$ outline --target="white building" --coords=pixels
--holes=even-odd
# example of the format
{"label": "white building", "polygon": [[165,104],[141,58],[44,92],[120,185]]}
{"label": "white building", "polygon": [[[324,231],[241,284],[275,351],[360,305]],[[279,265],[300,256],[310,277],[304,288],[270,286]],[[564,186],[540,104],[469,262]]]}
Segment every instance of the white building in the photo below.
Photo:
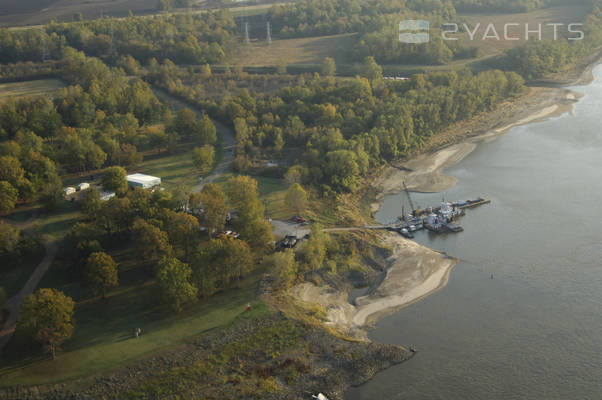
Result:
{"label": "white building", "polygon": [[106,191],[103,190],[99,191],[99,197],[101,201],[106,201],[113,197],[115,197],[115,192],[111,191]]}
{"label": "white building", "polygon": [[161,178],[143,174],[137,173],[126,176],[127,183],[131,187],[140,187],[144,189],[148,189],[161,184]]}
{"label": "white building", "polygon": [[65,187],[63,190],[63,194],[66,196],[68,196],[76,192],[76,189],[73,187]]}
{"label": "white building", "polygon": [[90,184],[85,182],[82,182],[84,183],[80,183],[77,187],[77,190],[80,191],[86,190],[90,188]]}

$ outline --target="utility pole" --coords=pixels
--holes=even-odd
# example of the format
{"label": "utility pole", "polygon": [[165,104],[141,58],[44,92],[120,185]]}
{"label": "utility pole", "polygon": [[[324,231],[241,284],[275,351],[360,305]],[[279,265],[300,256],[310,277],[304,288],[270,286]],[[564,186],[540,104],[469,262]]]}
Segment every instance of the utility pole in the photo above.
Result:
{"label": "utility pole", "polygon": [[268,45],[271,45],[272,43],[271,30],[271,26],[269,20],[267,23],[267,35],[266,40]]}
{"label": "utility pole", "polygon": [[44,62],[48,61],[50,57],[49,54],[47,39],[46,35],[44,31],[42,31],[42,62]]}

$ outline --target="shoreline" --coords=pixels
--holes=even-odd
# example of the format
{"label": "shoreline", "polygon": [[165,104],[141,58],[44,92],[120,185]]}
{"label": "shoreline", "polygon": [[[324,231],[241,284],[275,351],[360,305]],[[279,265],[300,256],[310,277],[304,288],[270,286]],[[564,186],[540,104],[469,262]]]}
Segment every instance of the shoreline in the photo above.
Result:
{"label": "shoreline", "polygon": [[573,105],[582,97],[581,93],[567,89],[535,87],[516,101],[503,104],[497,109],[483,114],[470,121],[456,124],[435,137],[432,144],[422,153],[383,168],[371,184],[377,193],[371,205],[371,212],[375,213],[380,208],[385,196],[402,193],[404,181],[410,191],[429,193],[442,192],[454,186],[457,182],[456,178],[444,174],[443,170],[449,165],[459,162],[471,153],[480,142],[493,139],[506,133],[515,127],[547,120],[568,113],[572,113]]}
{"label": "shoreline", "polygon": [[320,305],[326,309],[326,325],[340,329],[354,337],[361,339],[367,339],[367,328],[372,326],[378,319],[391,314],[428,296],[445,287],[452,269],[460,260],[445,255],[402,237],[394,233],[386,233],[384,239],[385,243],[392,248],[392,253],[387,260],[386,275],[382,282],[369,293],[355,299],[355,305],[349,302],[347,292],[338,290],[326,285],[320,286],[307,282],[297,285],[291,289],[291,294],[296,298],[304,302]]}
{"label": "shoreline", "polygon": [[[386,166],[377,171],[370,186],[376,194],[370,207],[373,214],[380,208],[386,195],[402,193],[404,180],[410,190],[420,192],[441,192],[455,185],[456,179],[441,172],[448,166],[460,161],[470,154],[480,142],[497,138],[518,126],[540,122],[572,112],[573,106],[584,95],[566,88],[566,86],[585,86],[594,80],[593,70],[601,61],[599,51],[585,63],[566,72],[565,81],[554,87],[530,87],[526,93],[517,99],[506,101],[493,111],[483,113],[468,121],[455,124],[433,138],[428,146],[405,160]],[[292,293],[304,301],[321,305],[327,309],[327,325],[339,328],[357,337],[368,340],[366,331],[379,319],[421,300],[446,286],[452,269],[459,261],[395,234],[387,234],[385,242],[393,248],[393,254],[389,257],[385,279],[368,294],[356,299],[356,306],[349,303],[348,294],[328,286],[316,286],[310,283],[304,283],[293,288]],[[570,78],[572,74],[577,74],[577,78]],[[575,72],[578,67],[581,73]]]}

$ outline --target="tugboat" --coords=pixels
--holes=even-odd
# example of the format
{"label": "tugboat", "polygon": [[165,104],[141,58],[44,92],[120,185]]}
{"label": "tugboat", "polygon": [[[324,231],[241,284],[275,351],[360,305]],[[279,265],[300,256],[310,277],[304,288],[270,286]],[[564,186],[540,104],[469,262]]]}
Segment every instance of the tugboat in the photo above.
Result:
{"label": "tugboat", "polygon": [[431,212],[427,217],[424,222],[424,227],[432,232],[438,233],[442,233],[447,231],[446,226],[447,223],[442,216],[435,213]]}

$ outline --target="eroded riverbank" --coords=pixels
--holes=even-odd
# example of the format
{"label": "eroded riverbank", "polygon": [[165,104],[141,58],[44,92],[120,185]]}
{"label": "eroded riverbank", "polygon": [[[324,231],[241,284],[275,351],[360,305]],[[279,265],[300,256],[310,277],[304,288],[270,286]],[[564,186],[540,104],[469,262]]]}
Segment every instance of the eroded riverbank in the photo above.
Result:
{"label": "eroded riverbank", "polygon": [[[457,184],[457,179],[442,172],[445,168],[462,160],[477,148],[478,143],[494,139],[518,126],[542,121],[572,112],[574,105],[583,95],[565,88],[555,87],[531,87],[522,97],[505,103],[492,112],[484,113],[469,121],[456,124],[434,138],[422,154],[418,154],[404,161],[383,168],[371,183],[376,193],[370,209],[373,213],[377,212],[386,196],[403,192],[403,181],[410,190],[418,192],[442,192]],[[366,295],[356,299],[353,305],[348,300],[348,294],[327,286],[318,287],[310,283],[305,283],[293,289],[293,294],[305,301],[318,304],[326,308],[328,315],[327,324],[340,328],[357,336],[365,337],[366,328],[374,324],[377,319],[409,305],[435,292],[446,285],[451,269],[459,261],[394,234],[386,234],[383,239],[392,250],[385,277],[379,285]],[[582,67],[580,73],[571,72],[576,76],[563,84],[587,84],[593,80],[592,68],[598,63],[597,57],[594,62]]]}

